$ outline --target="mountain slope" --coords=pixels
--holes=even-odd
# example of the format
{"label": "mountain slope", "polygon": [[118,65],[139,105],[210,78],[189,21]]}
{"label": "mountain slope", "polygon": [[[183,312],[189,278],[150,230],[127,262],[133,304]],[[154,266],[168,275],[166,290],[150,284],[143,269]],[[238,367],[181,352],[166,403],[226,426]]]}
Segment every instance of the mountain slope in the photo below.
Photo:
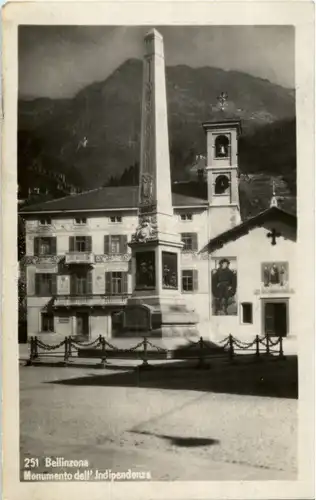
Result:
{"label": "mountain slope", "polygon": [[[78,173],[78,178],[85,187],[99,186],[111,175],[120,175],[125,169],[139,160],[139,148],[142,72],[142,61],[133,59],[125,62],[105,81],[92,84],[80,91],[73,99],[61,100],[40,99],[19,102],[19,129],[35,138],[41,147],[38,157],[44,165],[50,163],[49,168],[54,168],[54,163],[61,165],[66,172]],[[241,159],[248,169],[254,169],[253,160],[258,145],[257,136],[261,127],[280,121],[293,119],[295,115],[295,102],[293,91],[243,73],[207,67],[194,69],[186,66],[173,66],[166,69],[169,122],[169,136],[171,165],[173,176],[192,163],[196,154],[205,152],[205,138],[201,123],[217,114],[217,97],[223,90],[229,94],[228,111],[243,120],[245,154]],[[285,144],[281,148],[282,163],[286,165],[288,156],[292,164],[295,159],[295,127],[288,127],[285,140],[286,144],[294,144],[294,149],[289,155]],[[257,156],[261,168],[265,169],[269,164],[269,149],[264,144],[263,149],[267,150],[265,165]],[[22,158],[19,164],[19,172],[27,168],[27,161]],[[282,121],[278,128],[283,129]]]}

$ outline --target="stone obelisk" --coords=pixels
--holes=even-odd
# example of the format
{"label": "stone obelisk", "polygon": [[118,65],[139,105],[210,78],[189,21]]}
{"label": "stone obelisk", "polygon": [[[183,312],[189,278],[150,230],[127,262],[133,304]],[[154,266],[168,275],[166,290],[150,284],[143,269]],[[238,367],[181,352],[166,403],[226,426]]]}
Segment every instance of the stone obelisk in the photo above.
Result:
{"label": "stone obelisk", "polygon": [[130,245],[132,250],[133,293],[126,306],[124,323],[126,332],[134,325],[134,330],[141,326],[143,319],[145,325],[149,318],[150,327],[147,334],[151,336],[166,337],[196,335],[198,318],[194,312],[188,308],[181,293],[180,254],[183,245],[180,236],[176,230],[172,204],[166,88],[163,36],[153,28],[145,37],[145,52],[143,70],[140,174],[138,212],[138,227]]}

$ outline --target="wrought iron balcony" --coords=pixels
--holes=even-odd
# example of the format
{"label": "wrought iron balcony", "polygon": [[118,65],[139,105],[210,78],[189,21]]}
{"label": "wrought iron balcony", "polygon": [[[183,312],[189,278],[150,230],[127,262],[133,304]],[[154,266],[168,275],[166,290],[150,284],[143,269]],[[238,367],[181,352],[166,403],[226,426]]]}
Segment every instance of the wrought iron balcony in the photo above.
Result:
{"label": "wrought iron balcony", "polygon": [[87,264],[89,265],[94,264],[95,260],[94,254],[91,252],[80,252],[76,251],[74,252],[70,252],[66,253],[65,258],[65,264]]}
{"label": "wrought iron balcony", "polygon": [[100,294],[78,295],[71,295],[58,295],[54,296],[53,307],[70,307],[77,306],[98,307],[102,307],[110,305],[118,306],[119,305],[125,305],[130,294],[106,295]]}

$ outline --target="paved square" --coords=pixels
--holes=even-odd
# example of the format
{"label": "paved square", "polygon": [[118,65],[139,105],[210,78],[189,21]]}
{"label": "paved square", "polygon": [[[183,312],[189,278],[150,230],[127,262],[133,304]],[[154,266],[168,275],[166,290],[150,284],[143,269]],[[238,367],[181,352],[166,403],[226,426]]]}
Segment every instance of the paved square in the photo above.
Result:
{"label": "paved square", "polygon": [[[80,368],[66,367],[28,367],[20,366],[21,468],[24,457],[63,457],[67,459],[87,459],[91,469],[121,471],[129,470],[150,471],[153,480],[235,480],[296,479],[297,399],[216,393],[205,390],[194,390],[194,384],[199,388],[199,379],[214,376],[210,371],[186,370],[186,377],[190,377],[190,389],[180,388],[168,389],[156,370],[142,373],[124,369],[97,370],[93,367]],[[183,376],[177,369],[167,371],[160,369],[162,379],[175,380]],[[46,470],[42,464],[41,471]]]}

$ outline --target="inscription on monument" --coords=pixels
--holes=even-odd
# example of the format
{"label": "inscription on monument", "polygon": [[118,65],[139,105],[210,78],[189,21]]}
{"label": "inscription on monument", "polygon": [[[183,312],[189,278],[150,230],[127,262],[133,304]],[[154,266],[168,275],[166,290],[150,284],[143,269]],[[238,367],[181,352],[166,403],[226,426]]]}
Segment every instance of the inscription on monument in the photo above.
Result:
{"label": "inscription on monument", "polygon": [[124,329],[127,329],[131,331],[147,331],[151,329],[151,311],[145,306],[138,305],[132,306],[132,305],[126,307],[124,311]]}

